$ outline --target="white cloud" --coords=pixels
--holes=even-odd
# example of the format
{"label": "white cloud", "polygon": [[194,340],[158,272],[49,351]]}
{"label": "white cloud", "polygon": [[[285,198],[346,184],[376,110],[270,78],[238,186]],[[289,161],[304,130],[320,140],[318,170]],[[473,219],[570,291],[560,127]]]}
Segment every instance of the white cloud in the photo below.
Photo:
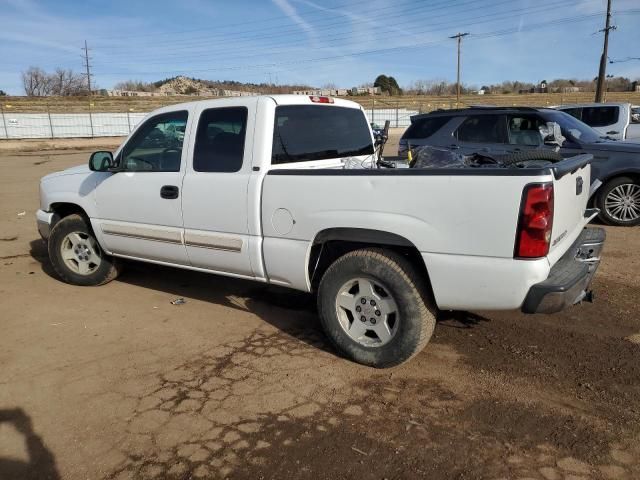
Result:
{"label": "white cloud", "polygon": [[305,31],[306,31],[312,41],[316,41],[316,34],[314,28],[299,15],[294,7],[286,0],[272,0],[275,5],[293,22]]}

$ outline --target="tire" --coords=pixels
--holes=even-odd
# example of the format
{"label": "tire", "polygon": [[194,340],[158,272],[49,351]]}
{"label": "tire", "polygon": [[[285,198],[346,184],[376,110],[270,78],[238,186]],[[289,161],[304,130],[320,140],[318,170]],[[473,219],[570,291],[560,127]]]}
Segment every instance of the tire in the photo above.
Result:
{"label": "tire", "polygon": [[334,346],[341,354],[358,363],[378,368],[392,367],[403,363],[421,351],[431,338],[436,323],[435,316],[428,306],[426,282],[403,256],[387,250],[370,248],[353,251],[340,257],[327,269],[320,282],[318,293],[318,309],[323,329]]}
{"label": "tire", "polygon": [[610,225],[619,226],[635,226],[640,224],[640,183],[632,178],[628,177],[619,177],[609,181],[601,187],[596,198],[596,205],[600,210],[599,218],[604,222]]}
{"label": "tire", "polygon": [[106,284],[117,277],[121,270],[119,261],[110,256],[105,254],[100,247],[89,225],[82,216],[75,214],[63,218],[57,222],[51,232],[48,242],[48,251],[50,260],[55,271],[61,280],[70,284],[82,286],[94,286]]}
{"label": "tire", "polygon": [[512,165],[525,162],[540,160],[545,160],[553,162],[558,162],[564,159],[561,155],[554,151],[543,149],[536,150],[524,151],[501,155],[491,155],[497,162],[503,165]]}

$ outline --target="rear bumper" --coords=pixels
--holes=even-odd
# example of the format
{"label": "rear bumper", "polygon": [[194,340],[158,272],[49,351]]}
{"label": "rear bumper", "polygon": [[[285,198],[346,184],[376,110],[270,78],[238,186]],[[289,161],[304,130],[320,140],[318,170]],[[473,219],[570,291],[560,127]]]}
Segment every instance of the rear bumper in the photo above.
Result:
{"label": "rear bumper", "polygon": [[600,253],[603,247],[606,236],[604,229],[600,228],[585,228],[575,242],[551,269],[547,279],[532,286],[529,291],[521,308],[524,313],[553,313],[580,302],[585,299],[590,301],[592,297],[590,286],[600,262]]}

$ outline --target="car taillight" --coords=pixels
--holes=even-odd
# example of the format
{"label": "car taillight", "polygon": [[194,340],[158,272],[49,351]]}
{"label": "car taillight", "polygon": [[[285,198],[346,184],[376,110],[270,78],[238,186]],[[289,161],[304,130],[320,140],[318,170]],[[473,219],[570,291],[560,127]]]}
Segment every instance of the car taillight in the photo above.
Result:
{"label": "car taillight", "polygon": [[330,97],[322,96],[309,96],[310,100],[315,103],[330,103],[330,104],[334,103],[334,99]]}
{"label": "car taillight", "polygon": [[552,230],[554,202],[553,183],[527,185],[524,189],[516,235],[516,240],[514,256],[521,258],[537,258],[546,256],[549,251]]}

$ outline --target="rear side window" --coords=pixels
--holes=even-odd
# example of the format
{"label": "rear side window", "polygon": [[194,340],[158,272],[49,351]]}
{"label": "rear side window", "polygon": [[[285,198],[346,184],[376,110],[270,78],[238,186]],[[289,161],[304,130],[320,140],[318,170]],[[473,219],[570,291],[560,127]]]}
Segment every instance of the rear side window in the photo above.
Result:
{"label": "rear side window", "polygon": [[456,134],[459,141],[479,143],[505,143],[505,121],[502,115],[488,115],[477,115],[467,117],[457,130]]}
{"label": "rear side window", "polygon": [[584,107],[582,113],[582,121],[587,124],[593,127],[598,127],[611,125],[617,123],[619,112],[619,107],[615,106],[603,106],[599,107]]}
{"label": "rear side window", "polygon": [[582,117],[582,108],[567,108],[566,109],[562,109],[560,110],[580,120]]}
{"label": "rear side window", "polygon": [[193,165],[195,171],[204,172],[236,172],[242,168],[247,118],[247,107],[231,107],[229,108],[216,108],[204,110],[201,115],[198,125],[195,144]]}
{"label": "rear side window", "polygon": [[405,139],[424,139],[432,136],[444,126],[452,117],[447,116],[437,116],[439,117],[425,118],[419,118],[412,122],[402,137]]}
{"label": "rear side window", "polygon": [[370,130],[364,113],[360,109],[319,105],[289,105],[276,107],[272,152],[272,163],[277,164],[328,159],[372,154],[374,150]]}

